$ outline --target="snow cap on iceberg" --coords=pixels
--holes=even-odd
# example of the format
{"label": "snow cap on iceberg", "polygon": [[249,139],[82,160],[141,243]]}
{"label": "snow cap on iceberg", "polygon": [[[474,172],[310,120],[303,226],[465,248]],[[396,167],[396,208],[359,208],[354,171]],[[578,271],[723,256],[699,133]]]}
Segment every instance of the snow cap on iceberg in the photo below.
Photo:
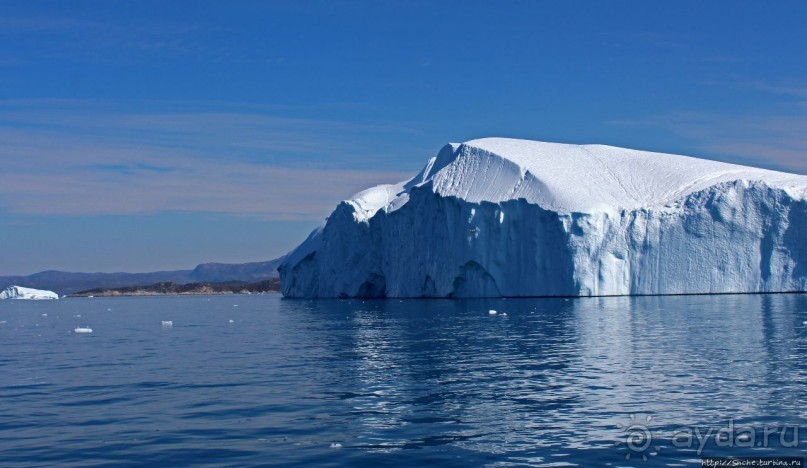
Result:
{"label": "snow cap on iceberg", "polygon": [[581,212],[585,213],[603,209],[627,209],[661,207],[718,183],[739,180],[761,180],[780,187],[803,191],[807,185],[807,177],[685,156],[626,149],[602,145],[576,145],[503,138],[485,138],[445,146],[434,162],[430,161],[420,184],[431,182],[436,193],[445,196],[454,196],[470,202],[490,201],[495,203],[522,198],[545,209],[563,213]]}

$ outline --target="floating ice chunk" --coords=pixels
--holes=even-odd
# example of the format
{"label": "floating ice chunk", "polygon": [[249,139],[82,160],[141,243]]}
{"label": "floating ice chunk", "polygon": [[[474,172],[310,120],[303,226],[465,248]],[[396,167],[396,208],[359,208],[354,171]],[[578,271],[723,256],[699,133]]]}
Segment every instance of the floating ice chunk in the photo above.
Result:
{"label": "floating ice chunk", "polygon": [[508,313],[504,312],[503,311],[502,316],[507,316],[507,314]]}
{"label": "floating ice chunk", "polygon": [[489,310],[489,315],[496,315],[497,313],[497,311],[495,310]]}
{"label": "floating ice chunk", "polygon": [[233,307],[239,307],[239,305],[238,304],[234,304]]}
{"label": "floating ice chunk", "polygon": [[73,316],[77,318],[81,317],[81,314],[78,314],[76,315]]}
{"label": "floating ice chunk", "polygon": [[0,292],[0,299],[12,299],[35,300],[41,300],[58,299],[59,295],[51,291],[28,288],[17,286],[11,286]]}
{"label": "floating ice chunk", "polygon": [[93,330],[91,328],[87,327],[77,327],[74,329],[74,333],[81,334],[88,334],[93,332]]}
{"label": "floating ice chunk", "polygon": [[169,321],[163,320],[162,322],[162,326],[167,328],[168,327],[172,327],[173,325],[173,321],[167,320]]}
{"label": "floating ice chunk", "polygon": [[230,324],[234,323],[234,321],[235,320],[231,319],[229,321]]}
{"label": "floating ice chunk", "polygon": [[332,442],[329,447],[329,448],[334,449],[338,449],[342,448],[342,444],[337,442]]}
{"label": "floating ice chunk", "polygon": [[803,325],[807,325],[807,321],[805,321],[804,320]]}
{"label": "floating ice chunk", "polygon": [[49,315],[46,313],[41,314],[42,317],[46,317]]}

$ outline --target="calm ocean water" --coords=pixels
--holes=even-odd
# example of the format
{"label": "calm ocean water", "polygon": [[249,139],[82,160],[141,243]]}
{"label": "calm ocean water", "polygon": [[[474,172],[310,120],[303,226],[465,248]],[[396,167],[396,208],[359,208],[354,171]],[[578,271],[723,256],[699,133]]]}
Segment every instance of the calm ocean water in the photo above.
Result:
{"label": "calm ocean water", "polygon": [[[534,464],[544,466],[700,466],[700,456],[805,456],[807,440],[807,295],[754,295],[580,299],[349,301],[330,300],[302,301],[267,295],[69,299],[50,302],[0,301],[0,425],[0,465],[314,465],[418,465],[430,463],[454,466]],[[95,331],[88,335],[74,334],[73,328],[87,325]]]}

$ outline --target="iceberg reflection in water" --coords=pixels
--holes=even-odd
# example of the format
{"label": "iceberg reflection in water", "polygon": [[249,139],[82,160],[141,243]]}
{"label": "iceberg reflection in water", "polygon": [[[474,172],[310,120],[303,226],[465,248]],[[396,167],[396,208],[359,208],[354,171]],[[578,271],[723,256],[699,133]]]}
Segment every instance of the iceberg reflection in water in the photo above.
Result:
{"label": "iceberg reflection in water", "polygon": [[[803,427],[807,421],[807,326],[807,295],[735,295],[572,299],[362,301],[358,300],[283,300],[276,296],[241,296],[237,315],[228,297],[97,298],[47,302],[5,302],[0,307],[5,323],[0,329],[5,354],[0,363],[0,401],[15,402],[0,407],[0,463],[99,462],[258,464],[262,463],[415,464],[477,465],[496,462],[625,466],[647,458],[647,466],[696,463],[700,445],[675,445],[672,436],[679,428],[768,427]],[[718,446],[713,439],[704,444],[704,456],[804,455],[806,428],[795,445],[772,437],[765,451],[741,446],[754,434],[739,434],[732,446]],[[88,326],[104,330],[89,340],[70,339],[73,316],[78,309]],[[633,452],[626,439],[637,426],[653,437],[646,450]],[[168,333],[155,333],[154,324],[168,313],[184,325]]]}

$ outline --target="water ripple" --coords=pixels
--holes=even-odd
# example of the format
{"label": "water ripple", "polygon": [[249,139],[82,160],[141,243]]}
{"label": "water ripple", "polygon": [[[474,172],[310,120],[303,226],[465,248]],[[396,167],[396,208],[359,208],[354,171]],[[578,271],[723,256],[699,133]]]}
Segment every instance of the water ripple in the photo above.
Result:
{"label": "water ripple", "polygon": [[[0,464],[21,466],[107,464],[346,465],[446,465],[626,466],[625,426],[636,420],[653,432],[655,451],[642,466],[700,466],[698,448],[676,446],[671,436],[680,428],[720,429],[731,421],[736,427],[804,426],[807,421],[807,297],[800,295],[438,301],[291,301],[272,296],[73,299],[43,303],[0,301],[2,353],[0,363]],[[767,448],[717,447],[712,438],[705,455],[804,455],[803,440],[795,448],[773,439]],[[80,337],[69,330],[88,324],[95,332]],[[174,327],[162,328],[162,320],[173,320]]]}

